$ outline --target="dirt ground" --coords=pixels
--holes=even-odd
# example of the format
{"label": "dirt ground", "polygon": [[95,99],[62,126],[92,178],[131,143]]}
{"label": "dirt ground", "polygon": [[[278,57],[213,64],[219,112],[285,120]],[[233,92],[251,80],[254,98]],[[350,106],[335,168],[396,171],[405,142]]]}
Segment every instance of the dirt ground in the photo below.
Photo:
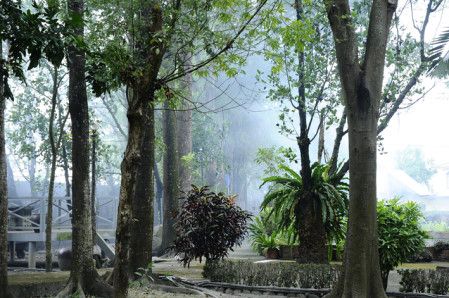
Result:
{"label": "dirt ground", "polygon": [[[18,286],[27,284],[48,283],[60,282],[63,283],[69,278],[69,272],[62,272],[58,270],[51,273],[46,273],[41,270],[29,270],[25,268],[11,268],[9,275],[10,284]],[[162,275],[175,276],[191,280],[202,280],[202,270],[204,263],[200,263],[196,261],[192,262],[189,268],[185,267],[175,259],[172,258],[168,259],[154,258],[153,272]],[[190,295],[179,293],[169,293],[155,289],[141,288],[131,288],[129,298],[150,297],[159,297],[163,298],[168,297],[202,297],[199,295]],[[253,252],[249,247],[242,247],[231,253],[229,257],[233,259],[250,259],[256,261],[264,259]],[[425,269],[434,269],[438,266],[449,266],[449,263],[435,262],[431,263],[404,264],[399,267],[402,268]],[[390,273],[388,291],[399,291],[399,286],[400,276],[395,271]],[[261,295],[241,294],[228,294],[213,292],[214,296],[226,298],[241,297],[255,298]],[[103,274],[112,269],[100,269],[100,274]]]}

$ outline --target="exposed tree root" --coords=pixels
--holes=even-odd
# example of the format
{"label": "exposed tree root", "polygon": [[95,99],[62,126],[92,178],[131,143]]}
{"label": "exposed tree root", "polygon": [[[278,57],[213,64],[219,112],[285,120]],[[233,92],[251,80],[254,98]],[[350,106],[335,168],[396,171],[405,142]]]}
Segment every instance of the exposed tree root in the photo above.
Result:
{"label": "exposed tree root", "polygon": [[76,294],[77,297],[84,298],[86,297],[86,295],[106,298],[113,297],[113,288],[105,282],[98,277],[94,281],[90,281],[83,286],[80,281],[75,283],[71,278],[65,288],[57,294],[56,298],[65,298],[70,296]]}

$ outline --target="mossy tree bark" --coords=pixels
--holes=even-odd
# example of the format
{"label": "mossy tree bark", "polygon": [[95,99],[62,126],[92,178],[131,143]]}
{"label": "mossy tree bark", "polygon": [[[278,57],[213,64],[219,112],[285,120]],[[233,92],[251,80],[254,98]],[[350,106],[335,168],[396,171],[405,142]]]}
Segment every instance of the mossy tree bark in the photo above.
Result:
{"label": "mossy tree bark", "polygon": [[[70,277],[68,284],[58,295],[58,297],[66,297],[76,293],[80,296],[91,295],[102,297],[110,297],[113,293],[112,287],[103,282],[95,269],[93,257],[93,240],[91,221],[91,204],[89,192],[89,124],[88,101],[85,76],[85,52],[73,46],[69,46],[68,51],[69,85],[69,110],[72,126],[72,163],[73,167],[72,178],[73,209],[72,216],[72,259]],[[85,9],[84,0],[68,0],[68,15],[83,18]],[[85,35],[82,23],[75,26],[73,22],[69,21],[68,26],[77,37],[81,38]]]}
{"label": "mossy tree bark", "polygon": [[376,211],[376,167],[378,106],[381,98],[386,49],[391,20],[397,5],[397,0],[373,0],[371,9],[367,40],[365,44],[365,55],[363,59],[359,59],[357,39],[355,27],[352,23],[349,1],[345,0],[324,1],[326,7],[329,21],[333,32],[336,50],[339,73],[343,91],[348,120],[349,138],[349,147],[350,199],[348,229],[344,258],[343,272],[338,284],[327,297],[386,297],[382,284],[379,262]]}
{"label": "mossy tree bark", "polygon": [[141,160],[138,171],[139,175],[137,177],[135,194],[132,201],[133,219],[130,243],[130,272],[131,276],[140,268],[149,268],[152,260],[152,244],[154,213],[153,207],[154,197],[154,143],[155,138],[154,123],[154,110],[151,106],[147,106],[145,113],[143,140],[141,151]]}

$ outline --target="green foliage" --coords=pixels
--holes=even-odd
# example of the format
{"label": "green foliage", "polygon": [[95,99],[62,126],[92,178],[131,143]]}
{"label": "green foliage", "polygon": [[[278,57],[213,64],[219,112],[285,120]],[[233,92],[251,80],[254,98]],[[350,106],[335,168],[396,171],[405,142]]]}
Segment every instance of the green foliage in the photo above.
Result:
{"label": "green foliage", "polygon": [[432,168],[429,161],[426,161],[421,150],[417,148],[408,147],[398,155],[397,163],[399,168],[405,172],[414,179],[418,182],[423,183],[427,183],[432,176],[436,173],[436,170]]}
{"label": "green foliage", "polygon": [[[302,104],[311,118],[324,114],[326,128],[337,121],[336,113],[340,100],[340,87],[338,83],[332,34],[327,23],[327,17],[321,1],[305,1],[302,7],[304,11],[301,20],[297,19],[295,6],[284,5],[283,12],[279,11],[278,22],[274,24],[266,34],[266,42],[261,54],[272,64],[269,72],[260,69],[257,74],[257,79],[268,88],[268,98],[280,108],[279,120],[276,125],[280,133],[286,135],[297,135],[296,121],[298,109]],[[297,88],[304,84],[306,102],[303,103]],[[304,55],[304,63],[303,70],[300,61],[300,53]]]}
{"label": "green foliage", "polygon": [[252,248],[260,254],[265,253],[268,249],[272,249],[274,248],[279,249],[279,245],[292,245],[296,243],[296,236],[294,225],[290,225],[288,229],[279,228],[279,224],[274,216],[270,216],[272,209],[268,207],[262,210],[261,210],[258,216],[254,217],[249,227],[251,243]]}
{"label": "green foliage", "polygon": [[285,287],[306,288],[313,288],[317,289],[330,288],[335,284],[339,275],[339,270],[329,265],[313,264],[299,264],[295,262],[268,263],[254,263],[250,261],[238,260],[224,260],[213,262],[207,262],[203,270],[203,276],[209,279],[213,282],[221,282],[237,284],[241,284],[249,286]]}
{"label": "green foliage", "polygon": [[192,184],[192,190],[182,199],[184,202],[176,218],[175,227],[177,237],[173,249],[180,256],[184,266],[189,265],[192,260],[206,258],[206,262],[221,259],[227,256],[229,251],[236,245],[240,245],[247,231],[247,221],[250,217],[250,214],[236,206],[234,201],[235,197],[209,191],[208,187],[197,187]]}
{"label": "green foliage", "polygon": [[[314,205],[317,211],[321,212],[323,222],[325,223],[326,231],[329,239],[339,239],[344,236],[343,223],[343,219],[347,212],[348,204],[348,184],[337,179],[333,176],[329,175],[329,166],[315,163],[312,166],[312,190],[315,198]],[[264,178],[262,186],[266,184],[270,184],[270,188],[261,205],[262,209],[272,207],[270,214],[279,220],[278,223],[280,229],[288,229],[293,222],[297,223],[302,219],[296,218],[295,211],[299,205],[303,190],[302,177],[292,169],[282,164],[279,168],[284,173],[281,175]]]}
{"label": "green foliage", "polygon": [[32,8],[33,12],[29,9],[25,11],[22,10],[21,1],[5,0],[0,2],[0,41],[8,41],[9,46],[7,59],[3,65],[3,70],[4,76],[3,81],[6,98],[14,98],[8,82],[10,75],[13,75],[24,81],[25,77],[23,70],[23,65],[25,61],[25,57],[29,57],[28,71],[29,70],[38,66],[40,59],[44,57],[54,65],[57,66],[61,65],[64,55],[64,51],[63,36],[64,28],[59,22],[54,9],[48,8],[44,8],[33,2]]}
{"label": "green foliage", "polygon": [[263,166],[265,175],[275,175],[279,174],[280,170],[279,165],[286,166],[293,162],[297,163],[297,156],[295,152],[289,147],[279,147],[274,146],[270,147],[263,147],[258,149],[255,161],[259,165]]}
{"label": "green foliage", "polygon": [[[257,28],[269,21],[264,18],[255,19],[253,14],[257,11],[263,15],[267,1],[254,2],[250,0],[226,1],[192,0],[180,1],[163,1],[154,6],[162,12],[162,30],[153,33],[138,12],[143,3],[135,0],[114,3],[102,0],[91,0],[90,7],[96,12],[85,21],[88,31],[85,44],[89,44],[88,55],[88,79],[93,87],[96,95],[115,89],[121,85],[132,86],[145,76],[153,56],[169,51],[170,55],[164,55],[161,67],[158,66],[153,79],[157,81],[158,88],[183,76],[186,70],[194,71],[199,77],[224,75],[232,77],[243,70],[239,69],[246,63],[246,57],[241,54],[260,38]],[[176,89],[180,86],[169,86]],[[189,55],[189,63],[185,58]],[[274,7],[270,7],[272,13]]]}
{"label": "green foliage", "polygon": [[401,277],[400,286],[400,292],[415,293],[431,293],[439,295],[446,295],[449,291],[449,271],[445,270],[428,270],[407,269],[403,270],[398,270],[398,272]]}
{"label": "green foliage", "polygon": [[386,201],[379,201],[377,207],[379,246],[380,266],[383,276],[388,276],[388,272],[392,270],[401,263],[406,261],[413,255],[420,252],[424,247],[427,234],[420,227],[420,222],[424,217],[418,205],[413,202],[400,203],[398,198]]}

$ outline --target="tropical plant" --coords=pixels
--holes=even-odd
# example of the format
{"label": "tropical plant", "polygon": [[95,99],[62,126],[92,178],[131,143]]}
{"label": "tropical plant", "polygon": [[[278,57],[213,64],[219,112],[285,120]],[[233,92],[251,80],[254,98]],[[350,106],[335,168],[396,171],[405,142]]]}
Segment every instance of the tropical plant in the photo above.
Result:
{"label": "tropical plant", "polygon": [[[334,176],[329,174],[329,166],[317,163],[313,163],[312,168],[312,181],[314,197],[315,198],[314,205],[316,210],[320,210],[325,227],[328,239],[339,239],[344,238],[344,218],[347,213],[348,207],[348,184]],[[280,165],[280,169],[283,175],[271,176],[263,179],[261,187],[266,184],[270,184],[270,188],[261,205],[262,209],[272,207],[268,217],[274,216],[277,220],[280,229],[290,229],[293,222],[296,227],[301,219],[296,217],[296,210],[299,206],[303,190],[303,185],[301,176],[288,166]]]}
{"label": "tropical plant", "polygon": [[431,56],[430,59],[432,62],[430,69],[434,69],[434,75],[438,77],[446,77],[449,73],[449,60],[447,48],[449,45],[449,28],[445,29],[432,43],[433,47],[430,51]]}
{"label": "tropical plant", "polygon": [[271,206],[266,208],[261,210],[258,216],[253,217],[252,221],[249,227],[251,243],[252,248],[260,254],[264,254],[269,249],[279,249],[280,245],[292,245],[296,243],[296,235],[293,224],[286,229],[279,228],[279,225],[274,216],[269,216],[272,210]]}
{"label": "tropical plant", "polygon": [[395,198],[387,201],[379,201],[377,205],[377,210],[379,245],[379,249],[380,265],[384,288],[388,287],[387,286],[389,272],[401,263],[406,261],[413,255],[423,250],[425,244],[424,241],[427,236],[426,232],[420,227],[420,221],[424,218],[420,208],[415,202],[410,202],[400,203],[399,198]]}
{"label": "tropical plant", "polygon": [[235,205],[235,196],[226,196],[222,193],[218,193],[211,192],[207,186],[199,187],[192,185],[192,190],[188,192],[186,196],[180,199],[184,202],[175,222],[175,229],[177,237],[172,248],[177,255],[181,256],[180,262],[182,262],[184,266],[189,265],[191,261],[198,259],[201,263],[203,256],[207,262],[221,259],[228,255],[228,251],[232,249],[236,245],[240,245],[247,231],[247,221],[250,217],[250,214]]}

